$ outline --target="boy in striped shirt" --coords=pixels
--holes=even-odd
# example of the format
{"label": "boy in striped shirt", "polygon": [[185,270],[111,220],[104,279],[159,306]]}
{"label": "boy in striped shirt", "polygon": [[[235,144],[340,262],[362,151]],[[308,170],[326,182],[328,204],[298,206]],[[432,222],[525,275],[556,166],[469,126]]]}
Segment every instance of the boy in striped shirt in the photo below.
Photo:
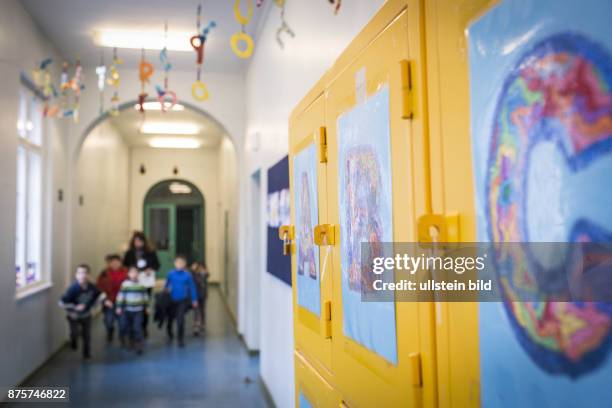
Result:
{"label": "boy in striped shirt", "polygon": [[143,336],[142,325],[145,313],[148,313],[147,308],[149,300],[147,288],[138,282],[138,270],[135,266],[128,270],[128,279],[123,282],[116,299],[117,314],[121,316],[121,341],[122,345],[126,345],[126,335],[130,335],[130,341],[138,355],[143,353]]}

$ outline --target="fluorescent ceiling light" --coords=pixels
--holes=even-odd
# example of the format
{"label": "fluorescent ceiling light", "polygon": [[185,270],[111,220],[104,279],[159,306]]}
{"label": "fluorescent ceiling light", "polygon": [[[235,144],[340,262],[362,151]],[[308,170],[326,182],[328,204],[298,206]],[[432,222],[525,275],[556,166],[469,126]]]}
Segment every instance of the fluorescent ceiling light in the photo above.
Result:
{"label": "fluorescent ceiling light", "polygon": [[187,149],[196,149],[201,147],[201,142],[197,139],[192,138],[174,137],[157,137],[149,140],[149,146],[155,148]]}
{"label": "fluorescent ceiling light", "polygon": [[140,132],[144,134],[155,134],[178,135],[191,135],[198,134],[200,129],[195,123],[187,122],[145,122],[141,125]]}
{"label": "fluorescent ceiling light", "polygon": [[169,185],[169,189],[172,194],[191,194],[192,190],[187,184],[185,184],[177,182],[174,182]]}
{"label": "fluorescent ceiling light", "polygon": [[143,31],[104,29],[95,32],[94,37],[94,41],[96,45],[106,47],[115,47],[119,48],[161,50],[166,45],[168,50],[173,51],[194,51],[190,43],[190,39],[193,35],[193,32],[168,32],[166,39],[164,31]]}
{"label": "fluorescent ceiling light", "polygon": [[[150,101],[144,103],[144,110],[147,111],[161,111],[161,103],[157,101]],[[186,108],[182,105],[177,103],[169,110],[174,111],[182,111]],[[140,111],[140,104],[135,104],[133,109]],[[170,109],[170,102],[165,102],[166,109]]]}

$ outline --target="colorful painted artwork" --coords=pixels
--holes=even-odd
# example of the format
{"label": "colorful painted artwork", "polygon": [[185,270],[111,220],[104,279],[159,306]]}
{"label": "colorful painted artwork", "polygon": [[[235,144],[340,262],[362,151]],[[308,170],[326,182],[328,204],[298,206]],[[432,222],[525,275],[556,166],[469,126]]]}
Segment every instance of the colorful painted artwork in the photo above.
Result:
{"label": "colorful painted artwork", "polygon": [[288,188],[270,193],[269,192],[267,201],[268,227],[277,228],[283,225],[288,225],[291,223],[290,218],[290,192]]}
{"label": "colorful painted artwork", "polygon": [[273,228],[277,228],[281,225],[280,222],[280,207],[279,209],[280,201],[280,191],[274,191],[276,192],[269,193],[267,199],[267,214],[268,226]]}
{"label": "colorful painted artwork", "polygon": [[[612,14],[612,3],[605,1],[504,0],[474,23],[469,30],[472,127],[479,240],[498,242],[612,242],[612,189],[608,187],[612,168],[612,30],[607,17]],[[600,302],[560,303],[542,297],[539,302],[519,302],[525,293],[532,291],[536,277],[554,270],[568,258],[536,259],[528,264],[508,253],[499,253],[497,264],[513,266],[501,270],[507,283],[503,288],[504,303],[483,303],[480,307],[480,334],[481,356],[496,356],[481,359],[482,406],[588,406],[588,396],[612,398],[608,385],[612,373],[612,305]]]}
{"label": "colorful painted artwork", "polygon": [[[338,118],[340,223],[343,309],[344,320],[343,325],[345,335],[378,354],[391,363],[397,364],[395,306],[393,302],[361,302],[362,292],[367,291],[371,284],[368,280],[372,274],[362,274],[361,242],[378,243],[393,241],[392,214],[391,162],[389,116],[389,91],[386,85],[381,90]],[[374,245],[368,256],[382,256],[382,246]]]}
{"label": "colorful painted artwork", "polygon": [[290,190],[287,188],[281,190],[279,194],[279,207],[278,212],[280,225],[279,226],[291,224],[290,205]]}
{"label": "colorful painted artwork", "polygon": [[297,303],[316,315],[320,317],[321,302],[319,265],[319,248],[314,244],[313,235],[314,227],[318,224],[317,161],[316,149],[313,144],[294,155],[293,179],[295,184],[294,188],[296,249],[297,277]]}

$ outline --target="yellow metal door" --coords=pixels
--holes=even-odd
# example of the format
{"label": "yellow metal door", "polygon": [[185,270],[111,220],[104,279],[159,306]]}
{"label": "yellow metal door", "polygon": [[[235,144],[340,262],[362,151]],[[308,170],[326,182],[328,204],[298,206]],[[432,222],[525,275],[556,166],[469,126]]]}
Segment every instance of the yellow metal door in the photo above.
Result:
{"label": "yellow metal door", "polygon": [[[458,3],[454,0],[433,0],[425,2],[425,19],[428,59],[427,63],[429,124],[431,139],[431,176],[432,214],[456,215],[458,235],[452,239],[461,242],[476,242],[474,193],[471,156],[468,65],[466,31],[470,21],[489,7],[494,2],[487,0],[466,0]],[[478,316],[478,303],[436,303],[436,331],[438,387],[439,407],[480,407],[480,386]]]}
{"label": "yellow metal door", "polygon": [[319,93],[304,110],[292,117],[290,125],[290,163],[291,207],[293,228],[292,273],[294,308],[294,326],[295,348],[317,370],[328,376],[331,369],[331,333],[329,309],[331,294],[331,273],[322,270],[326,267],[331,268],[331,263],[324,265],[325,251],[314,244],[314,226],[327,222],[327,166],[324,159],[325,118],[324,99]]}
{"label": "yellow metal door", "polygon": [[[416,221],[421,214],[427,212],[428,198],[424,96],[419,88],[422,77],[420,2],[412,1],[395,14],[389,15],[390,6],[401,3],[394,0],[373,20],[353,43],[363,43],[362,38],[373,38],[346,66],[337,66],[327,92],[326,107],[328,153],[327,183],[329,222],[335,226],[335,243],[333,251],[332,314],[333,351],[332,356],[334,383],[348,407],[435,406],[435,384],[433,328],[433,305],[429,303],[369,303],[360,301],[359,293],[368,283],[354,271],[360,241],[379,242],[385,241],[412,242],[417,240]],[[381,31],[381,17],[391,17]]]}
{"label": "yellow metal door", "polygon": [[296,407],[301,408],[336,408],[341,407],[341,396],[333,387],[315,368],[310,365],[309,360],[304,357],[300,352],[296,351],[295,354],[296,387]]}

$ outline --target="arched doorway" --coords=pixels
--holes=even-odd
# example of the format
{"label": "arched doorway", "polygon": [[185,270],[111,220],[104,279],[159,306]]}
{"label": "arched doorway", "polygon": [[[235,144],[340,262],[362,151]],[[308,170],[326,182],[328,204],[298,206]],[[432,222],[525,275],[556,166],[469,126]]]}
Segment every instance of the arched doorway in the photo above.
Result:
{"label": "arched doorway", "polygon": [[157,251],[161,267],[157,277],[164,278],[169,270],[173,268],[174,257],[178,254],[186,255],[189,263],[196,261],[205,262],[205,201],[201,191],[193,184],[183,179],[171,179],[159,182],[150,188],[145,197],[143,204],[143,221],[144,231]]}

